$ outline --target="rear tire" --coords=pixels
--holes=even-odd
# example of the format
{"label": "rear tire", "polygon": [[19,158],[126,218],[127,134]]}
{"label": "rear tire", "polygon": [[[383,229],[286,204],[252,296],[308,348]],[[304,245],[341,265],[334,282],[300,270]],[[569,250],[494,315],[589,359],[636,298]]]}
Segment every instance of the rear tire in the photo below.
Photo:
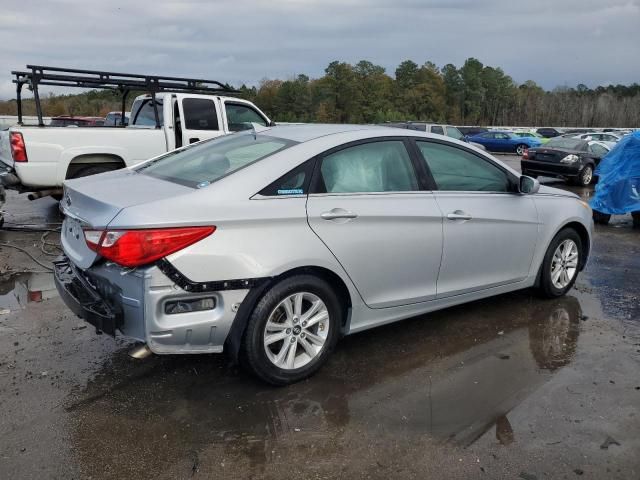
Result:
{"label": "rear tire", "polygon": [[589,185],[593,182],[593,165],[586,165],[575,179],[575,182],[577,185],[585,187]]}
{"label": "rear tire", "polygon": [[[337,295],[328,283],[321,278],[311,275],[296,275],[284,279],[272,286],[258,302],[249,318],[242,342],[240,356],[243,366],[267,383],[279,386],[295,383],[312,375],[326,362],[337,342],[342,324],[342,309]],[[300,297],[299,306],[295,302]]]}
{"label": "rear tire", "polygon": [[541,295],[547,298],[556,298],[565,295],[567,291],[572,288],[576,280],[582,264],[582,242],[580,237],[576,231],[571,228],[565,228],[558,233],[551,242],[548,248],[542,263],[538,288]]}
{"label": "rear tire", "polygon": [[523,156],[525,151],[529,148],[528,145],[524,144],[518,144],[516,147],[516,154],[520,156]]}
{"label": "rear tire", "polygon": [[611,218],[611,214],[607,214],[594,210],[593,210],[592,214],[594,222],[594,223],[603,225],[607,225],[609,222]]}
{"label": "rear tire", "polygon": [[631,213],[633,221],[633,228],[637,228],[640,229],[640,211],[636,211]]}

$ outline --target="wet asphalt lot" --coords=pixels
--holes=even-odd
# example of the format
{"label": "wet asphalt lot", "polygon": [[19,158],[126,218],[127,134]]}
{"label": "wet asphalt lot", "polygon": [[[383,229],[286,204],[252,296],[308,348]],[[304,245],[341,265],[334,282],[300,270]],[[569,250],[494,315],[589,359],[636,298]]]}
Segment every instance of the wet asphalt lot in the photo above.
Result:
{"label": "wet asphalt lot", "polygon": [[[0,479],[47,478],[507,478],[531,480],[552,478],[639,479],[640,471],[640,232],[632,230],[629,217],[616,217],[609,227],[597,227],[590,263],[568,296],[549,302],[524,291],[480,301],[354,335],[341,341],[329,364],[315,377],[287,388],[270,388],[229,364],[222,355],[155,357],[136,362],[126,355],[132,344],[96,334],[63,306],[47,273],[11,273],[25,270],[44,271],[20,251],[0,246]],[[5,210],[8,225],[60,222],[56,205],[50,198],[32,202],[10,193]],[[52,258],[41,251],[41,233],[0,231],[0,241],[24,247],[45,263]],[[501,157],[517,168],[517,158]],[[573,190],[588,198],[590,189]],[[55,242],[54,233],[45,240]]]}

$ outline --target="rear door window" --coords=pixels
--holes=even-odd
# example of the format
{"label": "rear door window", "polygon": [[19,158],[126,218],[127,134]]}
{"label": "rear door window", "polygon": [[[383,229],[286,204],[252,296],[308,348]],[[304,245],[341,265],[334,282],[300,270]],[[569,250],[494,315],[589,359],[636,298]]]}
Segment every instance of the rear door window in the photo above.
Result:
{"label": "rear door window", "polygon": [[431,133],[437,134],[444,135],[444,130],[442,126],[432,126],[431,129]]}
{"label": "rear door window", "polygon": [[219,130],[217,113],[215,104],[212,100],[201,98],[183,98],[182,104],[185,120],[185,128],[188,130]]}

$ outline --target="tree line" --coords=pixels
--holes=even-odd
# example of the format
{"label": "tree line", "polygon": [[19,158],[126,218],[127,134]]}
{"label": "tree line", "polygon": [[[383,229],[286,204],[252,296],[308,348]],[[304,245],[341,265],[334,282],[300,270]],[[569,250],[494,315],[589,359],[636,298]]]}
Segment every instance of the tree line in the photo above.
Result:
{"label": "tree line", "polygon": [[[548,92],[531,80],[518,84],[500,68],[484,65],[476,58],[468,58],[460,68],[452,64],[439,67],[428,61],[420,65],[408,59],[400,63],[392,76],[383,67],[364,60],[354,64],[336,61],[329,63],[322,77],[314,79],[302,74],[287,80],[263,79],[258,86],[241,86],[240,95],[256,104],[275,121],[290,122],[374,123],[408,120],[440,122],[461,125],[472,125],[620,127],[640,127],[640,84],[599,86],[592,89],[583,84],[572,87],[562,86]],[[107,91],[92,91],[77,95],[52,95],[42,100],[46,115],[81,115],[102,116],[109,111],[120,109],[119,98]],[[0,114],[16,114],[15,101],[0,102]],[[24,114],[33,114],[35,109],[32,101],[26,101]]]}

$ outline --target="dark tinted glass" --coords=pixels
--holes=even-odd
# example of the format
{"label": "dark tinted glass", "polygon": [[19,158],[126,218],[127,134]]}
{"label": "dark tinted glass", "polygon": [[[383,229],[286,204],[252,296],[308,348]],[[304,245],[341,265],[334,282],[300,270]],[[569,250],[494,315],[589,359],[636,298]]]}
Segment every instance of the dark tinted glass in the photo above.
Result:
{"label": "dark tinted glass", "polygon": [[286,174],[261,191],[260,194],[264,196],[279,196],[302,195],[307,195],[310,180],[315,162],[315,158],[304,163]]}
{"label": "dark tinted glass", "polygon": [[432,126],[431,129],[431,133],[444,135],[444,130],[442,126]]}
{"label": "dark tinted glass", "polygon": [[185,120],[185,128],[189,130],[219,130],[216,108],[215,107],[215,103],[211,100],[200,98],[186,98],[182,100],[183,109]]}
{"label": "dark tinted glass", "polygon": [[581,139],[562,137],[554,137],[548,142],[543,146],[546,148],[558,148],[571,150],[586,151],[588,143]]}

